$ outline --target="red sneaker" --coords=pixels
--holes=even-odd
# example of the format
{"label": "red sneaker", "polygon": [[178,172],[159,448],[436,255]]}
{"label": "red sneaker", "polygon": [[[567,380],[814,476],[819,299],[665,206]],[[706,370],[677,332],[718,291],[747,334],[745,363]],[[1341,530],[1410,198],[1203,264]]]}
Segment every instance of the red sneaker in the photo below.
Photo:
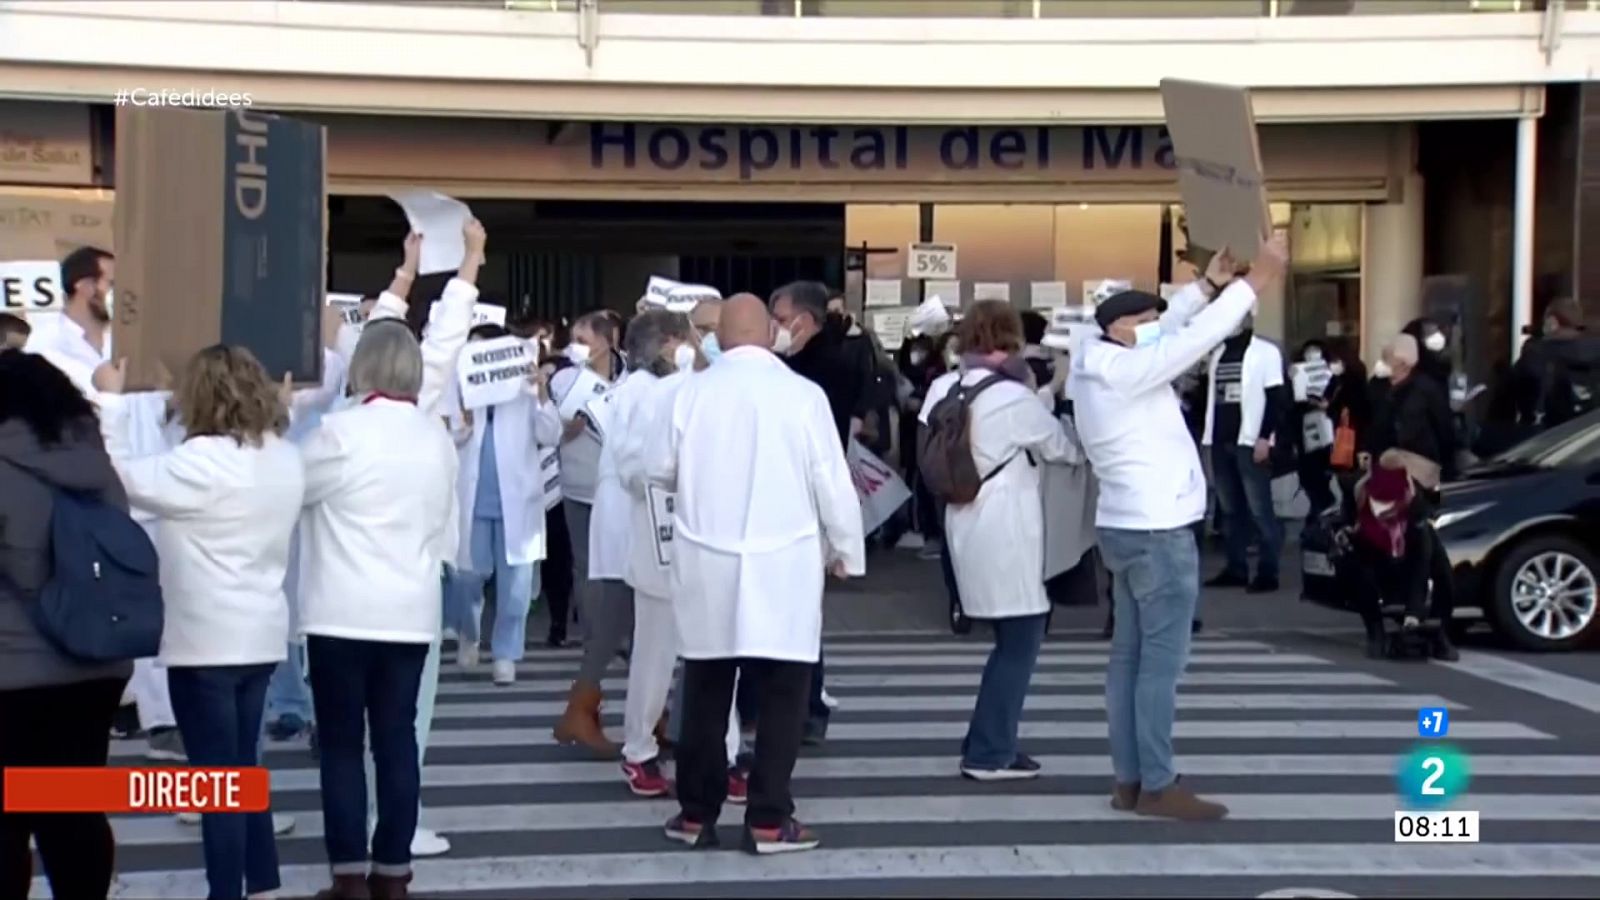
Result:
{"label": "red sneaker", "polygon": [[660,770],[659,763],[655,758],[641,763],[622,762],[622,771],[632,794],[640,797],[651,798],[666,796],[670,789],[669,783]]}
{"label": "red sneaker", "polygon": [[728,773],[727,803],[741,805],[746,804],[748,799],[748,778],[739,768],[731,768]]}

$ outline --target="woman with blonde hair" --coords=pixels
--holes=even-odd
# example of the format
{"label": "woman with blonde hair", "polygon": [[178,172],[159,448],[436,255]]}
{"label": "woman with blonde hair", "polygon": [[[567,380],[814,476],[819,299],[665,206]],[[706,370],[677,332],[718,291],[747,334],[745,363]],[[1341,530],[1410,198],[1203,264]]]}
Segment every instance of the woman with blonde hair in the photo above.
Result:
{"label": "woman with blonde hair", "polygon": [[[257,766],[267,686],[274,668],[286,657],[289,617],[283,585],[288,562],[290,536],[301,509],[305,481],[299,452],[281,436],[288,426],[287,398],[252,353],[243,347],[219,345],[202,350],[188,363],[174,388],[172,404],[185,438],[169,451],[135,456],[126,405],[122,400],[125,366],[103,367],[97,375],[105,444],[133,506],[153,515],[166,613],[159,660],[166,666],[174,713],[192,764],[203,766]],[[272,815],[267,813],[205,814],[201,824],[209,893],[213,899],[263,895],[280,887]]]}

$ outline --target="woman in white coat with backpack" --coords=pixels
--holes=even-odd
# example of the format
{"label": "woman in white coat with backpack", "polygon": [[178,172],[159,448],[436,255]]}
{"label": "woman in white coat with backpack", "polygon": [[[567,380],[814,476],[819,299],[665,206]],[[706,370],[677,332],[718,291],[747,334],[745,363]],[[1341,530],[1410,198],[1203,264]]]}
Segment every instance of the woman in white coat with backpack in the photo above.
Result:
{"label": "woman in white coat with backpack", "polygon": [[[459,549],[447,580],[445,625],[458,631],[457,662],[468,669],[477,663],[479,647],[479,620],[485,584],[492,578],[495,585],[495,614],[490,638],[494,684],[509,685],[515,681],[515,666],[524,656],[528,612],[538,590],[538,565],[546,556],[544,475],[541,470],[541,448],[558,446],[562,428],[557,410],[551,403],[541,370],[534,368],[525,389],[510,401],[478,409],[462,409],[459,387],[452,391],[454,408],[448,419],[459,450],[460,462],[456,483],[459,518]],[[510,335],[502,326],[488,324],[473,328],[464,354],[470,353],[474,343]]]}
{"label": "woman in white coat with backpack", "polygon": [[[1081,464],[1082,452],[1044,399],[1058,392],[1060,384],[1037,388],[1020,353],[1025,343],[1019,314],[1004,301],[984,301],[974,306],[961,325],[962,366],[959,378],[967,413],[971,457],[982,484],[972,502],[948,505],[945,516],[946,535],[964,612],[971,618],[992,623],[996,643],[986,663],[968,732],[962,743],[960,770],[964,777],[982,782],[1038,777],[1039,764],[1021,752],[1017,743],[1021,713],[1046,628],[1050,605],[1044,587],[1044,532],[1039,466],[1045,463]],[[930,428],[949,427],[939,406],[956,384],[954,378],[931,390],[927,400]]]}

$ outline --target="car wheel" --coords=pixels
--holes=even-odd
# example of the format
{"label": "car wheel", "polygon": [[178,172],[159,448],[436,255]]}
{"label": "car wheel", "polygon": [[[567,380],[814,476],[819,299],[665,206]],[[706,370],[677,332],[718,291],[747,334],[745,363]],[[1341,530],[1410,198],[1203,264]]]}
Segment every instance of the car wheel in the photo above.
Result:
{"label": "car wheel", "polygon": [[1593,641],[1600,632],[1600,565],[1591,549],[1569,538],[1551,535],[1531,538],[1515,546],[1501,562],[1496,572],[1490,604],[1498,630],[1520,649],[1535,651],[1568,651]]}
{"label": "car wheel", "polygon": [[949,616],[949,624],[953,633],[959,635],[965,635],[970,633],[972,629],[972,620],[965,615],[959,601],[952,599],[950,603]]}

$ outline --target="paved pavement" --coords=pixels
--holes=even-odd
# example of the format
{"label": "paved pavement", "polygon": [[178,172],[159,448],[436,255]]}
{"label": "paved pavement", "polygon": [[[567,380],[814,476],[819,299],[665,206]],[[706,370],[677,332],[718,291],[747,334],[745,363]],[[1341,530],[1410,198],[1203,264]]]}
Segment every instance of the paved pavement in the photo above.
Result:
{"label": "paved pavement", "polygon": [[[956,777],[956,753],[987,648],[986,634],[960,640],[940,630],[840,634],[852,616],[891,615],[942,625],[942,600],[919,595],[929,565],[907,564],[876,590],[841,592],[829,599],[829,690],[839,701],[829,745],[804,752],[794,780],[800,816],[821,831],[825,846],[814,853],[756,860],[735,850],[694,854],[664,840],[659,829],[674,805],[631,798],[613,764],[553,744],[549,734],[577,660],[576,650],[534,650],[511,688],[495,688],[484,671],[464,675],[447,664],[424,779],[424,822],[455,842],[450,855],[417,862],[414,890],[429,896],[924,896],[929,895],[1255,896],[1287,888],[1313,888],[1363,896],[1593,896],[1600,867],[1600,655],[1574,656],[1550,667],[1541,658],[1470,649],[1456,665],[1365,661],[1344,617],[1299,619],[1270,632],[1248,623],[1306,614],[1290,597],[1207,596],[1208,621],[1182,689],[1177,740],[1181,769],[1196,788],[1231,805],[1231,819],[1206,825],[1152,821],[1111,811],[1102,696],[1105,644],[1059,616],[1030,692],[1023,727],[1025,749],[1043,762],[1045,777],[1031,782],[979,786]],[[1417,709],[1438,704],[1451,708],[1451,743],[1472,755],[1473,782],[1457,808],[1481,812],[1482,843],[1461,845],[1393,844],[1394,774],[1400,756],[1417,744]],[[203,896],[199,831],[160,816],[117,819],[120,897]],[[298,829],[278,842],[288,897],[326,884],[314,762],[306,750],[275,744],[269,755],[277,809],[297,814]],[[623,674],[619,663],[608,682],[607,729],[618,738]],[[723,813],[724,846],[736,846],[737,808]],[[141,746],[121,742],[115,762],[133,762]],[[1102,610],[1069,611],[1097,631]]]}

